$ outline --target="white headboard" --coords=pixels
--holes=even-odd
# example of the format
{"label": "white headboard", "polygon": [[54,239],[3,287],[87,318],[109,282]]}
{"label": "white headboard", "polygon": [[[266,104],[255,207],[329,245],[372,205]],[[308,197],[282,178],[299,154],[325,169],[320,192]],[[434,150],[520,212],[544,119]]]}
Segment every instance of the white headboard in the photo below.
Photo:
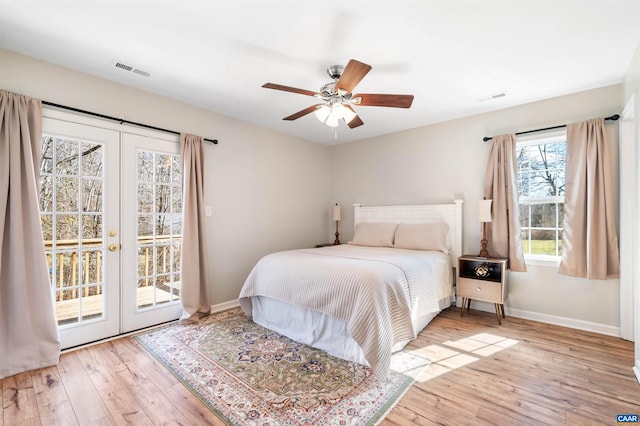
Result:
{"label": "white headboard", "polygon": [[463,200],[459,199],[450,204],[416,205],[390,206],[363,206],[360,204],[354,204],[354,230],[359,223],[366,222],[416,223],[421,223],[446,222],[449,227],[449,236],[451,245],[450,256],[452,267],[457,267],[457,258],[463,254],[462,247],[462,208]]}

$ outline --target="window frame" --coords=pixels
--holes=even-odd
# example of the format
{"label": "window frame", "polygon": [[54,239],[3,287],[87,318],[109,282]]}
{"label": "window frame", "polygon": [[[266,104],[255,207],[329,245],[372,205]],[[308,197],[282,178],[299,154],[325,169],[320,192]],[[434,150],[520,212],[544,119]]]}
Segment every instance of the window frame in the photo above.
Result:
{"label": "window frame", "polygon": [[[566,128],[563,128],[539,133],[516,136],[516,149],[518,150],[523,147],[535,146],[563,141],[566,145]],[[520,193],[520,188],[518,188],[518,205],[555,204],[564,204],[565,199],[565,195],[523,197]],[[560,263],[561,255],[550,255],[525,253],[523,249],[524,258],[527,264],[541,266],[557,267]],[[556,227],[549,227],[539,228],[542,230],[551,230],[556,232],[556,242],[563,241],[559,237],[558,233],[563,231],[563,224],[559,222],[559,213],[556,209]],[[518,164],[516,164],[516,174],[518,175],[520,171]],[[531,226],[524,228],[525,231],[531,232]],[[523,230],[521,226],[521,236]]]}

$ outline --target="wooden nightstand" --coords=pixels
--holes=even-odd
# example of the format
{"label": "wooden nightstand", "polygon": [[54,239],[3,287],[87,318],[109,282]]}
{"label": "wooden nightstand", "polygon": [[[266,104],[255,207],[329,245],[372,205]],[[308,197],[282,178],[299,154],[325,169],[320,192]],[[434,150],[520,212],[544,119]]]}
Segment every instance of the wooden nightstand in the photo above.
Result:
{"label": "wooden nightstand", "polygon": [[471,299],[484,301],[494,303],[498,323],[501,324],[501,317],[505,319],[504,306],[507,284],[507,259],[503,258],[484,258],[472,255],[465,255],[458,258],[457,279],[457,295],[462,297],[462,305],[461,316],[464,315],[465,309],[469,311]]}

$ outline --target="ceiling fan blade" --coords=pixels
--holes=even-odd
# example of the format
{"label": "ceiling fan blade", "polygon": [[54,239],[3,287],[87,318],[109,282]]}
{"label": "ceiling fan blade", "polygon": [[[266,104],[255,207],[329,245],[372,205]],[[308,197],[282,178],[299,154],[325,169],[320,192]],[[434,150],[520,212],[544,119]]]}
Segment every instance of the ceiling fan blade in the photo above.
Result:
{"label": "ceiling fan blade", "polygon": [[312,112],[313,112],[323,105],[321,104],[316,104],[302,110],[284,118],[282,119],[284,120],[291,121],[295,120]]}
{"label": "ceiling fan blade", "polygon": [[[355,128],[360,126],[364,124],[363,122],[357,114],[353,107],[347,104],[343,104],[344,107],[349,109],[350,110],[355,114],[356,114],[354,118],[350,121],[346,124],[351,128]],[[345,121],[346,123],[346,118]]]}
{"label": "ceiling fan blade", "polygon": [[311,96],[320,96],[320,94],[316,92],[303,89],[296,88],[272,83],[266,83],[261,87],[271,89],[278,90],[295,93]]}
{"label": "ceiling fan blade", "polygon": [[336,89],[342,89],[349,93],[351,93],[356,86],[372,68],[370,65],[351,59],[345,68],[336,84]]}
{"label": "ceiling fan blade", "polygon": [[364,124],[360,117],[356,115],[351,121],[347,123],[348,127],[353,129],[354,128],[358,127]]}
{"label": "ceiling fan blade", "polygon": [[356,105],[367,106],[377,106],[401,108],[407,108],[411,107],[414,97],[413,95],[382,94],[357,94],[351,99],[361,98],[360,102]]}

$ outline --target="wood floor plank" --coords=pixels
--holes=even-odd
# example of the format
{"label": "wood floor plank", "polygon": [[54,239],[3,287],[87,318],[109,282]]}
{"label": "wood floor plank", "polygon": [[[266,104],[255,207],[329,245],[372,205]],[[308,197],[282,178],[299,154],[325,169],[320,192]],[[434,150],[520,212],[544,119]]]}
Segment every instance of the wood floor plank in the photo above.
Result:
{"label": "wood floor plank", "polygon": [[140,349],[131,339],[125,339],[113,345],[124,361],[127,368],[117,372],[128,387],[138,390],[133,395],[137,402],[145,411],[148,417],[156,424],[189,425],[188,419],[182,415],[171,399],[165,396],[162,390],[165,385],[164,378],[166,374],[161,375],[163,379],[157,386],[150,377],[149,371],[153,371],[157,368],[162,371],[163,367],[159,365],[155,368],[149,366],[154,360],[148,364],[141,361],[135,362],[136,356],[139,360],[144,356],[152,357],[147,353],[141,353],[137,351]]}
{"label": "wood floor plank", "polygon": [[88,424],[111,415],[103,400],[79,359],[77,353],[78,351],[63,354],[57,367],[60,375],[60,378],[64,385],[78,422],[82,425]]}
{"label": "wood floor plank", "polygon": [[60,378],[57,367],[53,366],[33,371],[31,375],[41,422],[42,424],[54,426],[55,425],[66,426],[79,425],[65,389]]}
{"label": "wood floor plank", "polygon": [[38,408],[30,372],[24,372],[4,379],[2,384],[3,390],[3,411],[4,423],[6,426],[40,424]]}
{"label": "wood floor plank", "polygon": [[138,404],[134,395],[138,391],[133,389],[120,377],[119,373],[127,368],[123,361],[112,348],[112,342],[106,342],[94,346],[90,351],[85,349],[79,350],[77,354],[89,376],[95,386],[115,423],[120,425],[133,424],[143,426],[149,426],[154,425],[142,407]]}
{"label": "wood floor plank", "polygon": [[201,402],[186,388],[180,382],[172,387],[164,390],[165,395],[171,399],[182,415],[189,419],[189,424],[196,426],[222,426],[226,424]]}

